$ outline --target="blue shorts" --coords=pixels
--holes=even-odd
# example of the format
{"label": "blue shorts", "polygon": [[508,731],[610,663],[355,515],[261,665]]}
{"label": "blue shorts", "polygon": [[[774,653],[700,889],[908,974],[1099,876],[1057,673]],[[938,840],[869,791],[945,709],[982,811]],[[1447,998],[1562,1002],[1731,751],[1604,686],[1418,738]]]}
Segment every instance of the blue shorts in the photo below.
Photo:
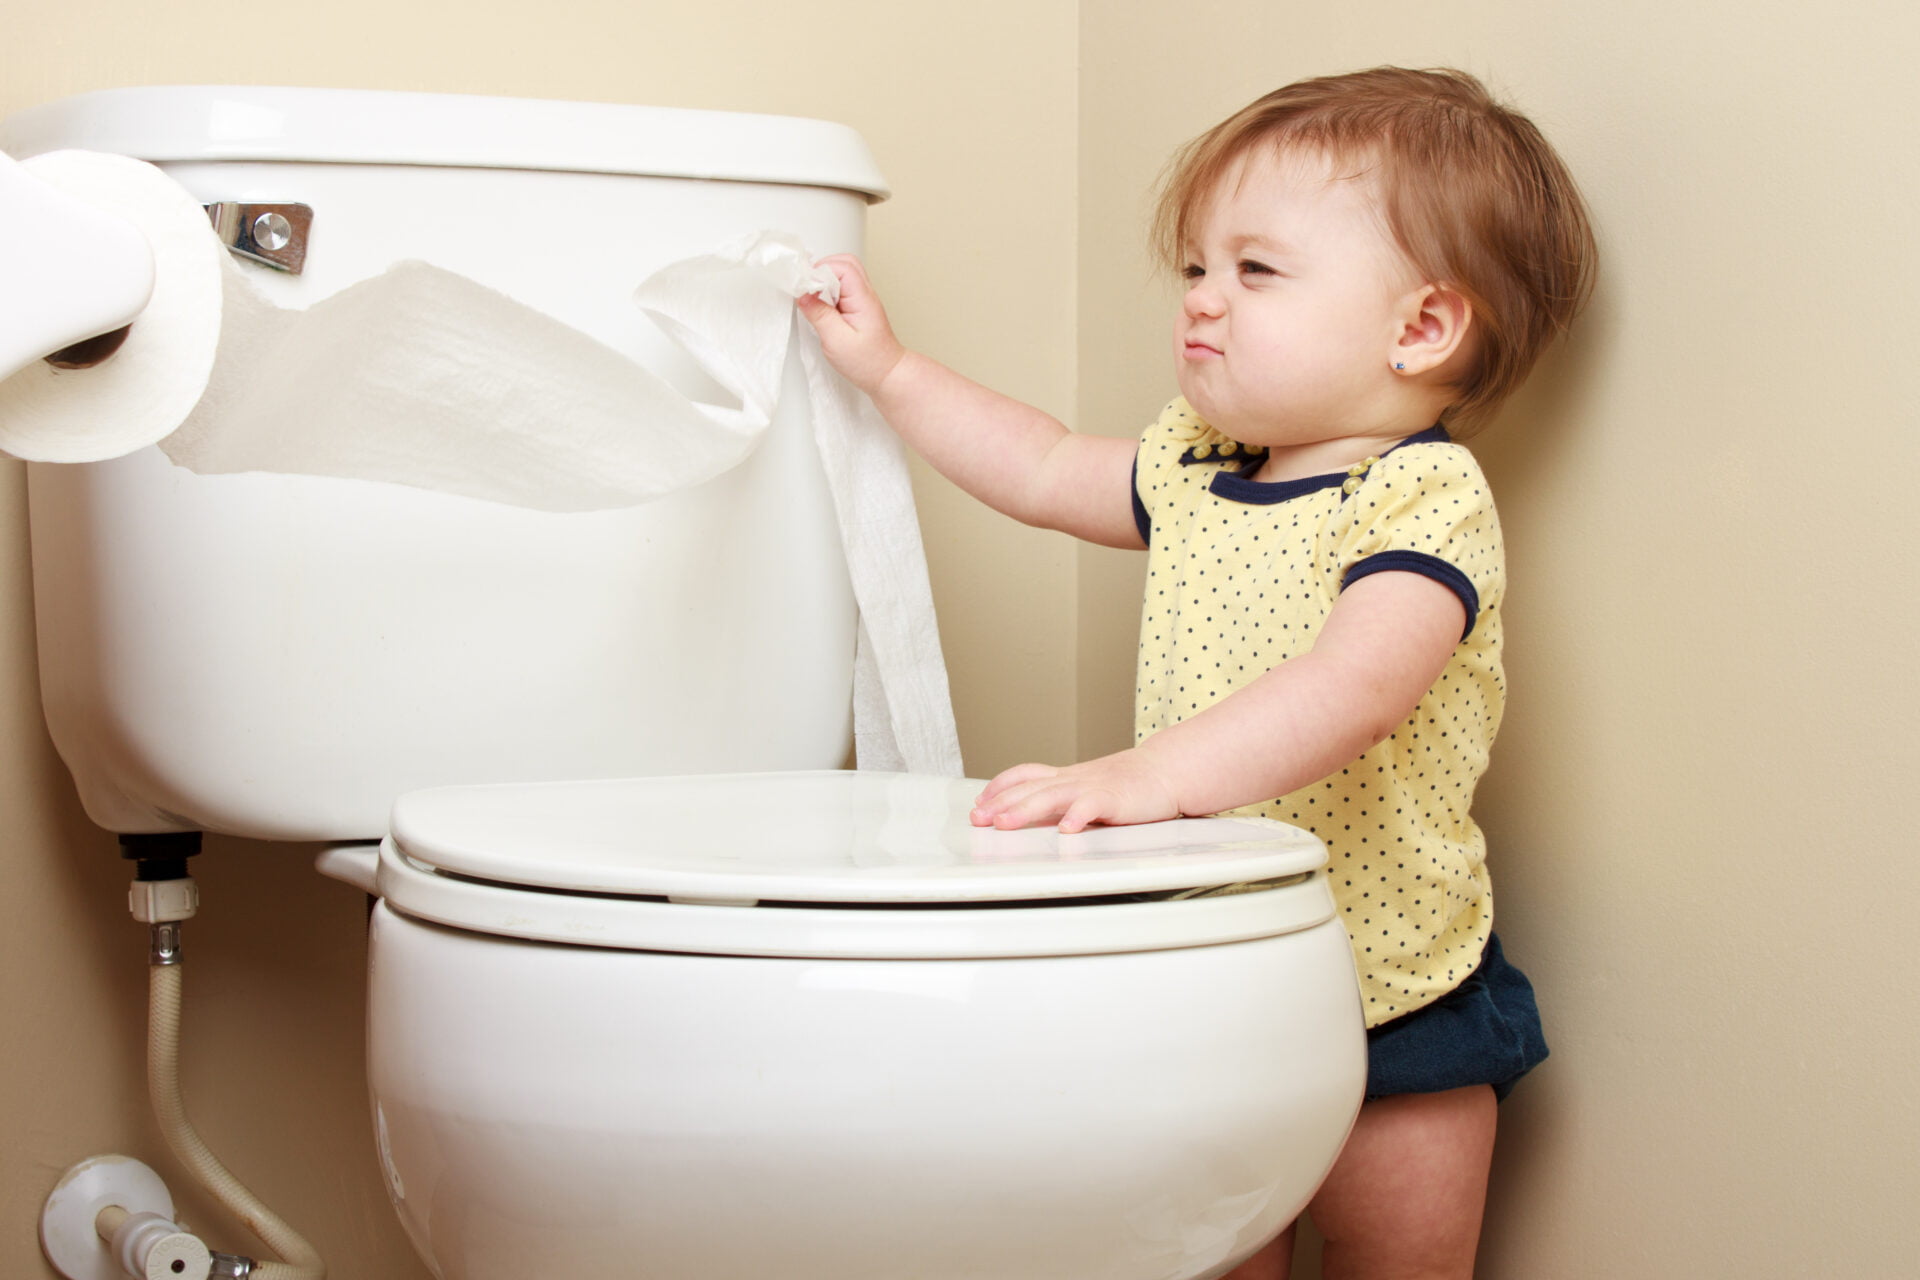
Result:
{"label": "blue shorts", "polygon": [[1490,937],[1480,965],[1459,987],[1425,1007],[1370,1029],[1367,1099],[1413,1093],[1439,1092],[1479,1084],[1491,1084],[1498,1099],[1504,1099],[1522,1076],[1547,1057],[1548,1051],[1531,985],[1523,973],[1505,961],[1497,936]]}

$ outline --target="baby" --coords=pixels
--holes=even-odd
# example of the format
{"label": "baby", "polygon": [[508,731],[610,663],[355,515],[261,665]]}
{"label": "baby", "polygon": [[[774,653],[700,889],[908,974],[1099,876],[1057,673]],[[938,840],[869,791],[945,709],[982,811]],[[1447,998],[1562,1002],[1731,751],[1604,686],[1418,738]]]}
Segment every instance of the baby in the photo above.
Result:
{"label": "baby", "polygon": [[[997,775],[977,799],[973,822],[1005,828],[1055,821],[1061,831],[1232,811],[1275,818],[1313,831],[1329,846],[1331,882],[1353,944],[1369,1031],[1368,1097],[1346,1147],[1311,1205],[1329,1276],[1472,1276],[1499,1099],[1546,1053],[1529,983],[1500,954],[1482,834],[1468,812],[1502,713],[1503,547],[1489,487],[1461,439],[1488,418],[1580,308],[1591,288],[1595,248],[1578,189],[1539,131],[1462,72],[1381,69],[1296,83],[1265,96],[1187,145],[1169,168],[1154,227],[1158,251],[1187,284],[1172,334],[1178,397],[1136,440],[1079,434],[902,346],[856,259],[827,259],[843,287],[838,305],[801,301],[830,361],[939,472],[1017,520],[1148,553],[1133,748],[1070,766],[1022,764]],[[1234,1271],[1228,1280],[1273,1280],[1289,1270],[1292,1230]]]}

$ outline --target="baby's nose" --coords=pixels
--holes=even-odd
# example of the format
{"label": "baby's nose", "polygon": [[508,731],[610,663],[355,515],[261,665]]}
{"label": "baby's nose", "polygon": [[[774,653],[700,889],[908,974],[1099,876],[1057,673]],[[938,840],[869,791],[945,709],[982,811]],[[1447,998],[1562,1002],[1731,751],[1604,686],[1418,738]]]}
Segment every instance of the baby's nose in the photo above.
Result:
{"label": "baby's nose", "polygon": [[1220,315],[1222,304],[1220,292],[1203,279],[1197,279],[1190,285],[1184,297],[1183,308],[1188,315],[1196,318]]}

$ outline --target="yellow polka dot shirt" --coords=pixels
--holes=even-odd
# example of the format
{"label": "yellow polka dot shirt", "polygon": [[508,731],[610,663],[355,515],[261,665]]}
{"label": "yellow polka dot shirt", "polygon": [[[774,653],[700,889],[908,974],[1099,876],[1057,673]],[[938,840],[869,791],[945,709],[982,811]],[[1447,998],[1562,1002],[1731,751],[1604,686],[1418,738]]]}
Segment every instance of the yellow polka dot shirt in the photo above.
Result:
{"label": "yellow polka dot shirt", "polygon": [[1251,479],[1262,458],[1211,428],[1182,400],[1173,401],[1142,437],[1135,467],[1135,517],[1150,548],[1137,681],[1136,741],[1186,719],[1311,646],[1342,588],[1363,575],[1381,571],[1420,572],[1453,590],[1466,607],[1467,631],[1439,679],[1400,728],[1337,774],[1293,794],[1232,811],[1277,819],[1312,831],[1329,846],[1331,883],[1353,945],[1369,1027],[1425,1006],[1460,984],[1477,967],[1493,924],[1484,837],[1468,812],[1504,707],[1500,611],[1505,575],[1500,528],[1487,485],[1471,453],[1436,426],[1345,472],[1272,484]]}

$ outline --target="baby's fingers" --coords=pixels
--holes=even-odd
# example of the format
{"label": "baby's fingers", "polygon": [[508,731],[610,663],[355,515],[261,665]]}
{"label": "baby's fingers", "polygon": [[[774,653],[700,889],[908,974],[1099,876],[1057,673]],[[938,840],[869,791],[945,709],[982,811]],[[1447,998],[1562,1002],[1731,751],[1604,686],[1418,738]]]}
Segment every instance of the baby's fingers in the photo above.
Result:
{"label": "baby's fingers", "polygon": [[976,800],[976,805],[989,802],[1014,787],[1033,780],[1049,777],[1059,772],[1057,767],[1035,762],[1017,765],[1003,771],[986,784]]}
{"label": "baby's fingers", "polygon": [[1063,833],[1075,833],[1085,830],[1089,826],[1119,816],[1116,804],[1118,798],[1112,792],[1102,789],[1093,791],[1082,792],[1067,805],[1058,822],[1058,829]]}
{"label": "baby's fingers", "polygon": [[1049,780],[1041,779],[1009,790],[995,801],[975,811],[975,825],[990,825],[1001,830],[1012,830],[1056,821],[1072,801],[1072,793]]}
{"label": "baby's fingers", "polygon": [[1017,764],[994,779],[973,803],[972,819],[974,827],[997,827],[1005,832],[1038,821],[1049,821],[1060,816],[1060,810],[1035,803],[1038,797],[1055,790],[1063,773],[1049,764]]}
{"label": "baby's fingers", "polygon": [[984,814],[986,822],[976,816],[976,823],[1007,830],[1058,822],[1063,832],[1079,831],[1092,823],[1110,818],[1118,798],[1106,788],[1089,787],[1086,780],[1067,770],[1054,770],[1045,775],[1012,785],[977,813]]}
{"label": "baby's fingers", "polygon": [[817,293],[807,293],[794,300],[803,317],[817,328],[824,317],[836,314],[838,309]]}
{"label": "baby's fingers", "polygon": [[835,255],[819,260],[814,264],[816,268],[824,268],[834,276],[837,283],[838,309],[844,313],[853,313],[878,306],[877,297],[860,261],[852,255]]}

